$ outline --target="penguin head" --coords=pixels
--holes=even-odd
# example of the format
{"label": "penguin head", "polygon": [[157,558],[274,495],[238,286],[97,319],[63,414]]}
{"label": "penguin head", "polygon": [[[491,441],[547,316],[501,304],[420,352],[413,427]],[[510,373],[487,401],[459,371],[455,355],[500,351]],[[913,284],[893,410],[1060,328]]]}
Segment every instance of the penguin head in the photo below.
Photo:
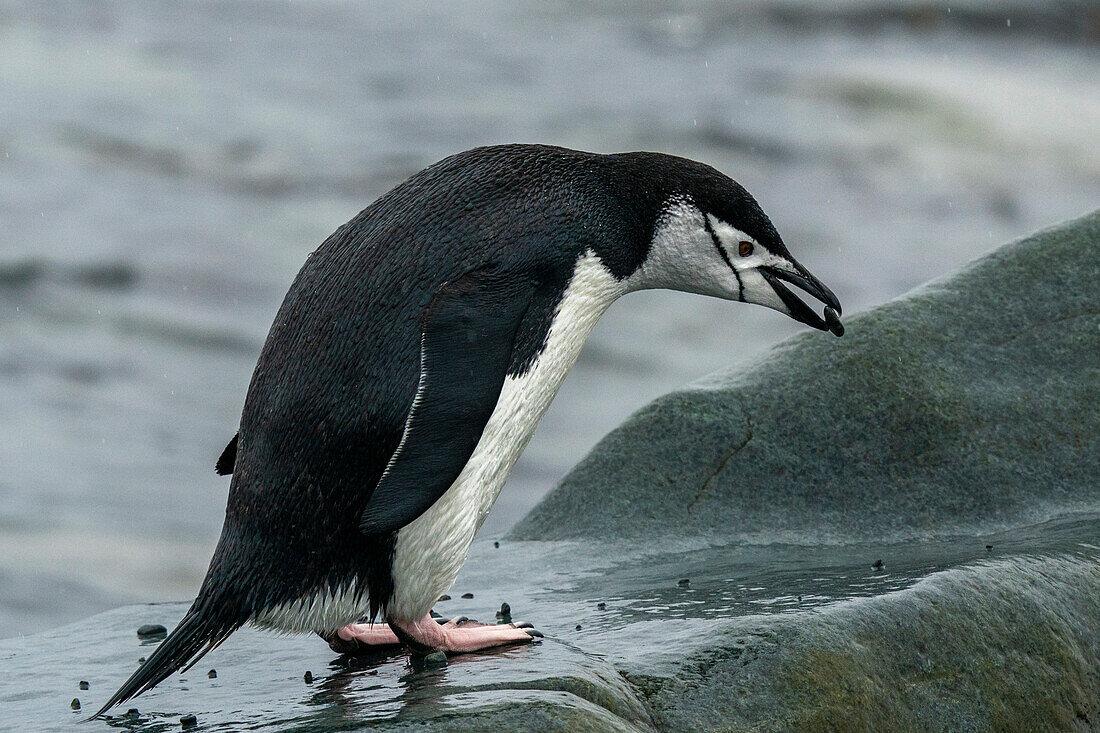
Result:
{"label": "penguin head", "polygon": [[[639,283],[642,288],[666,288],[768,306],[814,328],[840,335],[844,332],[838,317],[842,305],[833,293],[790,254],[775,227],[752,196],[742,186],[709,166],[682,158],[652,154],[648,167],[660,169],[648,181],[661,180],[650,192],[649,200],[658,207],[645,257],[641,265]],[[824,319],[787,286],[792,285],[827,305]]]}

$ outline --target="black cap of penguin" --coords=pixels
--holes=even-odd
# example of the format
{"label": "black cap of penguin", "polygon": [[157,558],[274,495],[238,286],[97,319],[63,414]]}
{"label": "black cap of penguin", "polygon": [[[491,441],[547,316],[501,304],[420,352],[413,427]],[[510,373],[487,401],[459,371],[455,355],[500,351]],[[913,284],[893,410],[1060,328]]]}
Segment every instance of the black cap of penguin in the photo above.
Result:
{"label": "black cap of penguin", "polygon": [[340,228],[310,255],[284,300],[264,346],[247,395],[239,431],[218,461],[218,473],[233,473],[222,534],[199,594],[179,625],[93,717],[192,665],[246,622],[292,630],[332,630],[349,620],[325,609],[332,598],[349,597],[376,618],[395,592],[392,569],[396,532],[423,513],[452,484],[478,442],[506,377],[524,374],[538,358],[575,265],[587,251],[595,254],[604,268],[632,288],[666,287],[766,305],[817,328],[831,327],[779,281],[794,284],[839,312],[838,299],[791,256],[766,215],[744,188],[707,165],[658,153],[593,154],[546,146],[510,145],[475,149],[446,158],[397,186]]}

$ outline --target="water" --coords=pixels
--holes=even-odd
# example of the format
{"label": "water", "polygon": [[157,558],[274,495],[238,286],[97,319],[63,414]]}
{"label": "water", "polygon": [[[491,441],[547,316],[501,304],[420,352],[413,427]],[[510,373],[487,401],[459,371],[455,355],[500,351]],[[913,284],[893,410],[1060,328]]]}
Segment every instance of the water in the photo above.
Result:
{"label": "water", "polygon": [[[227,4],[0,2],[0,637],[30,633],[127,602],[187,599],[197,588],[220,528],[228,480],[214,476],[212,464],[234,431],[255,358],[282,296],[307,253],[368,202],[419,168],[457,150],[495,142],[542,142],[601,151],[656,149],[704,160],[738,179],[756,195],[798,257],[838,293],[848,312],[868,307],[957,267],[995,245],[1100,205],[1100,5],[1025,3],[917,7],[897,0],[881,4],[763,2],[730,9],[722,3],[453,3],[440,5],[243,2]],[[516,470],[482,534],[496,537],[524,513],[600,436],[650,399],[711,370],[738,363],[799,329],[771,311],[672,293],[644,293],[625,299],[605,316]]]}
{"label": "water", "polygon": [[[526,728],[544,691],[565,690],[623,713],[608,690],[645,675],[674,677],[679,666],[693,664],[693,651],[710,646],[737,653],[730,636],[768,633],[780,643],[798,641],[783,633],[785,621],[812,627],[817,616],[842,615],[844,607],[914,587],[946,569],[1000,567],[1003,572],[993,594],[1019,592],[1024,583],[1010,571],[1014,562],[1096,563],[1100,548],[1081,539],[1095,536],[1095,513],[996,534],[940,537],[930,541],[827,546],[697,544],[680,548],[580,542],[477,542],[450,598],[435,605],[444,617],[464,615],[492,622],[494,609],[507,599],[515,621],[533,622],[546,637],[541,643],[451,657],[444,669],[423,669],[410,664],[406,653],[391,648],[352,658],[335,656],[315,635],[291,636],[245,628],[186,672],[170,676],[153,690],[120,706],[90,730],[178,731],[180,715],[195,713],[206,730],[330,731],[393,726],[412,721],[430,727],[449,717],[503,704],[526,703]],[[0,655],[7,681],[0,691],[3,725],[39,731],[64,731],[99,707],[158,641],[138,639],[134,632],[141,623],[160,623],[171,629],[186,610],[185,603],[134,606],[112,610],[83,623],[32,637],[0,641]],[[988,588],[971,575],[971,596],[942,592],[937,597],[944,610],[927,621],[930,635],[961,622],[959,606],[980,605]],[[959,653],[984,660],[996,656],[973,639],[975,646]],[[908,625],[906,603],[900,603],[897,625]],[[836,631],[830,641],[843,648],[846,633]],[[79,713],[69,709],[73,696],[82,701]],[[78,689],[80,679],[90,682],[88,691]],[[304,682],[304,670],[310,670],[314,682]],[[770,680],[757,678],[754,685],[766,687]]]}

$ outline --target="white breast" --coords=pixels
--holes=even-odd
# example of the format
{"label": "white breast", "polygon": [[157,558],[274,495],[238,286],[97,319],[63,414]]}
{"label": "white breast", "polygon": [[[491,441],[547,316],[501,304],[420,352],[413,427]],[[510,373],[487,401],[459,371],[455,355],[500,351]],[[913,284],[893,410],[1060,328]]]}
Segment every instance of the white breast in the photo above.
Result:
{"label": "white breast", "polygon": [[590,250],[578,259],[570,283],[556,310],[543,351],[528,372],[519,377],[506,377],[498,402],[468,463],[449,490],[425,513],[398,532],[393,564],[395,591],[387,612],[394,617],[417,620],[426,614],[441,594],[449,590],[465,561],[472,540],[489,513],[510,472],[577,357],[593,326],[613,301],[631,289],[631,282],[617,280]]}

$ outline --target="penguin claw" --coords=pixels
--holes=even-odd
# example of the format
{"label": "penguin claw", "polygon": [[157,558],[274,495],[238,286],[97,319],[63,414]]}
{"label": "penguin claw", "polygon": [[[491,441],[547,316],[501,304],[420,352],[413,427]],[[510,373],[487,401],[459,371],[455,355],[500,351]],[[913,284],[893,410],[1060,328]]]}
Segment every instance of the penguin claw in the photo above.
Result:
{"label": "penguin claw", "polygon": [[528,624],[527,627],[517,627],[520,628],[531,637],[540,639],[545,637],[543,633],[533,628],[527,628],[531,625]]}

